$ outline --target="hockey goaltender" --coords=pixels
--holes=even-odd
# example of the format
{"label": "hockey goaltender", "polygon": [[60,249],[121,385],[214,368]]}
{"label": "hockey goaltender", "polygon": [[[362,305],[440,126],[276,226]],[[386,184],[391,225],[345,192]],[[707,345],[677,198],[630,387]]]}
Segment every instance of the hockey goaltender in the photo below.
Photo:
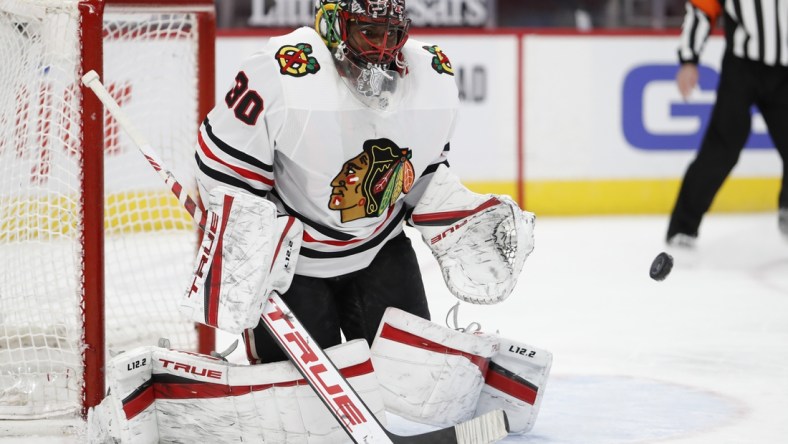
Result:
{"label": "hockey goaltender", "polygon": [[[316,0],[315,24],[272,39],[242,64],[228,93],[202,122],[195,156],[199,188],[207,213],[206,232],[180,307],[186,317],[243,337],[250,365],[229,364],[221,355],[208,356],[153,346],[126,351],[114,357],[107,366],[108,396],[89,413],[88,430],[92,442],[227,442],[274,443],[379,442],[356,431],[368,413],[382,429],[388,412],[419,423],[448,428],[497,410],[505,411],[510,433],[526,433],[534,426],[552,361],[550,352],[476,329],[447,328],[432,322],[416,256],[402,226],[415,226],[439,263],[448,288],[459,300],[475,304],[496,304],[508,297],[533,246],[534,214],[522,210],[508,196],[471,193],[448,168],[450,142],[460,102],[451,63],[439,46],[410,39],[404,0]],[[342,383],[349,383],[363,402],[356,405],[338,400]],[[461,440],[457,432],[447,442],[491,442],[501,437],[469,433]],[[383,440],[399,441],[387,431]],[[320,361],[324,349],[331,361]]]}

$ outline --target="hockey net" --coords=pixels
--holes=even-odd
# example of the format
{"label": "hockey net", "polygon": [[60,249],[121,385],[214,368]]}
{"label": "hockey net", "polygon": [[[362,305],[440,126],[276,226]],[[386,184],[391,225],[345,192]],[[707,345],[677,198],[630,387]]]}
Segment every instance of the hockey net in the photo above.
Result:
{"label": "hockey net", "polygon": [[[212,1],[36,0],[0,0],[0,159],[0,419],[31,419],[80,416],[86,406],[95,404],[103,394],[103,361],[112,353],[140,345],[154,345],[161,336],[169,339],[173,348],[192,350],[198,349],[197,327],[179,316],[175,300],[183,293],[190,273],[198,236],[191,220],[114,120],[100,109],[79,82],[86,69],[100,70],[103,47],[103,80],[107,88],[185,186],[194,182],[191,168],[199,118],[207,112],[213,99],[213,10]],[[85,357],[97,348],[102,350],[94,361]],[[213,347],[203,342],[202,352]]]}

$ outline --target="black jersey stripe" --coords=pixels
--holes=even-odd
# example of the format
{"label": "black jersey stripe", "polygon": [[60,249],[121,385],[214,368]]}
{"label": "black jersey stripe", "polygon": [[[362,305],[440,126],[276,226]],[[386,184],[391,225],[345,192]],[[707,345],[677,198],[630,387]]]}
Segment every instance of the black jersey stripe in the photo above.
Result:
{"label": "black jersey stripe", "polygon": [[776,12],[774,18],[775,34],[778,41],[776,48],[776,55],[775,59],[777,64],[781,63],[783,47],[780,43],[782,40],[781,36],[782,34],[780,19],[779,12],[780,14],[780,10],[779,6],[780,2],[779,0],[774,0],[774,9]]}
{"label": "black jersey stripe", "polygon": [[300,252],[302,256],[314,259],[321,259],[345,257],[360,253],[375,247],[382,243],[395,228],[401,224],[405,216],[406,210],[403,205],[399,210],[389,221],[389,224],[382,230],[374,235],[368,242],[346,250],[328,252],[311,249],[302,245]]}
{"label": "black jersey stripe", "polygon": [[760,1],[755,1],[755,8],[757,29],[759,30],[757,37],[758,43],[758,49],[757,60],[761,61],[765,61],[765,35],[764,20],[762,8],[762,5]]}
{"label": "black jersey stripe", "polygon": [[267,164],[254,157],[235,148],[234,148],[215,135],[210,124],[208,117],[206,117],[202,123],[206,133],[215,146],[228,155],[240,161],[268,172],[273,172],[273,168],[272,165]]}
{"label": "black jersey stripe", "polygon": [[[736,34],[735,29],[739,28],[742,25],[730,25],[729,28],[731,28],[733,32],[730,32],[730,39],[726,43],[726,47],[729,51],[734,48],[734,41],[733,36]],[[746,55],[749,59],[751,56],[748,50],[749,45],[749,41],[751,37],[749,32],[745,32],[746,36],[742,44],[742,53]],[[739,1],[735,0],[733,2],[735,12],[737,16],[739,21],[743,20],[741,5]],[[747,31],[746,28],[742,30]]]}
{"label": "black jersey stripe", "polygon": [[253,187],[247,182],[241,180],[211,168],[204,164],[200,158],[198,153],[195,153],[195,160],[200,171],[207,176],[215,180],[237,188],[243,189],[257,196],[264,197],[267,195],[267,191],[258,189]]}
{"label": "black jersey stripe", "polygon": [[444,159],[444,161],[429,165],[424,171],[420,177],[423,177],[429,174],[431,174],[435,172],[440,165],[444,165],[448,168],[450,166],[448,161]]}
{"label": "black jersey stripe", "polygon": [[338,231],[315,222],[307,218],[291,207],[286,204],[276,190],[272,188],[271,194],[282,206],[287,214],[295,217],[303,223],[323,235],[330,238],[341,241],[349,241],[355,238],[351,235]]}
{"label": "black jersey stripe", "polygon": [[696,51],[698,47],[698,40],[699,40],[705,37],[697,35],[699,34],[698,29],[700,24],[700,20],[698,16],[700,12],[696,9],[693,9],[693,17],[692,24],[689,36],[689,46],[693,55],[691,61],[697,63],[698,59],[698,55]]}

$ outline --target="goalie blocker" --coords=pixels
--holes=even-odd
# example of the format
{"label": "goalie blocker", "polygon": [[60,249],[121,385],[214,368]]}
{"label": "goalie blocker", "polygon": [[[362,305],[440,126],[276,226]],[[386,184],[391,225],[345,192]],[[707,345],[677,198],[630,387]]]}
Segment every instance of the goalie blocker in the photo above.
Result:
{"label": "goalie blocker", "polygon": [[520,209],[508,196],[487,194],[483,195],[471,192],[460,181],[445,165],[440,165],[411,216],[410,223],[418,229],[440,265],[445,283],[453,295],[463,301],[476,304],[495,304],[507,298],[513,290],[525,260],[533,249],[534,214]]}
{"label": "goalie blocker", "polygon": [[443,327],[394,308],[389,308],[386,312],[371,348],[373,362],[382,391],[383,400],[387,411],[413,421],[441,427],[501,408],[507,413],[510,433],[525,433],[531,430],[537,418],[552,363],[552,354],[523,343],[489,334],[467,333]]}
{"label": "goalie blocker", "polygon": [[240,334],[247,328],[255,327],[259,323],[266,297],[272,291],[283,293],[288,289],[293,277],[302,239],[303,224],[292,216],[277,216],[276,205],[265,199],[230,187],[219,186],[212,189],[207,200],[208,205],[205,230],[194,268],[192,279],[180,306],[181,312],[190,319],[231,333]]}

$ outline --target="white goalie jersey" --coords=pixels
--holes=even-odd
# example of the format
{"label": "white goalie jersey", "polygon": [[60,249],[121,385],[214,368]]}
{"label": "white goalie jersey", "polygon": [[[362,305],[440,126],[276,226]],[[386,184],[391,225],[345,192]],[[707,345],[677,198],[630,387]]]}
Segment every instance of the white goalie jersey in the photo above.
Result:
{"label": "white goalie jersey", "polygon": [[459,103],[458,93],[449,60],[438,47],[410,39],[402,49],[408,68],[385,110],[371,108],[362,103],[346,86],[334,65],[333,57],[313,28],[301,28],[289,34],[270,39],[265,48],[245,61],[235,77],[235,83],[202,123],[196,155],[201,195],[207,196],[212,188],[221,185],[239,188],[268,199],[275,203],[279,212],[294,216],[304,223],[303,241],[296,267],[297,274],[315,277],[329,277],[348,273],[366,267],[386,241],[401,232],[407,211],[415,206],[430,177],[440,164],[445,164]]}

